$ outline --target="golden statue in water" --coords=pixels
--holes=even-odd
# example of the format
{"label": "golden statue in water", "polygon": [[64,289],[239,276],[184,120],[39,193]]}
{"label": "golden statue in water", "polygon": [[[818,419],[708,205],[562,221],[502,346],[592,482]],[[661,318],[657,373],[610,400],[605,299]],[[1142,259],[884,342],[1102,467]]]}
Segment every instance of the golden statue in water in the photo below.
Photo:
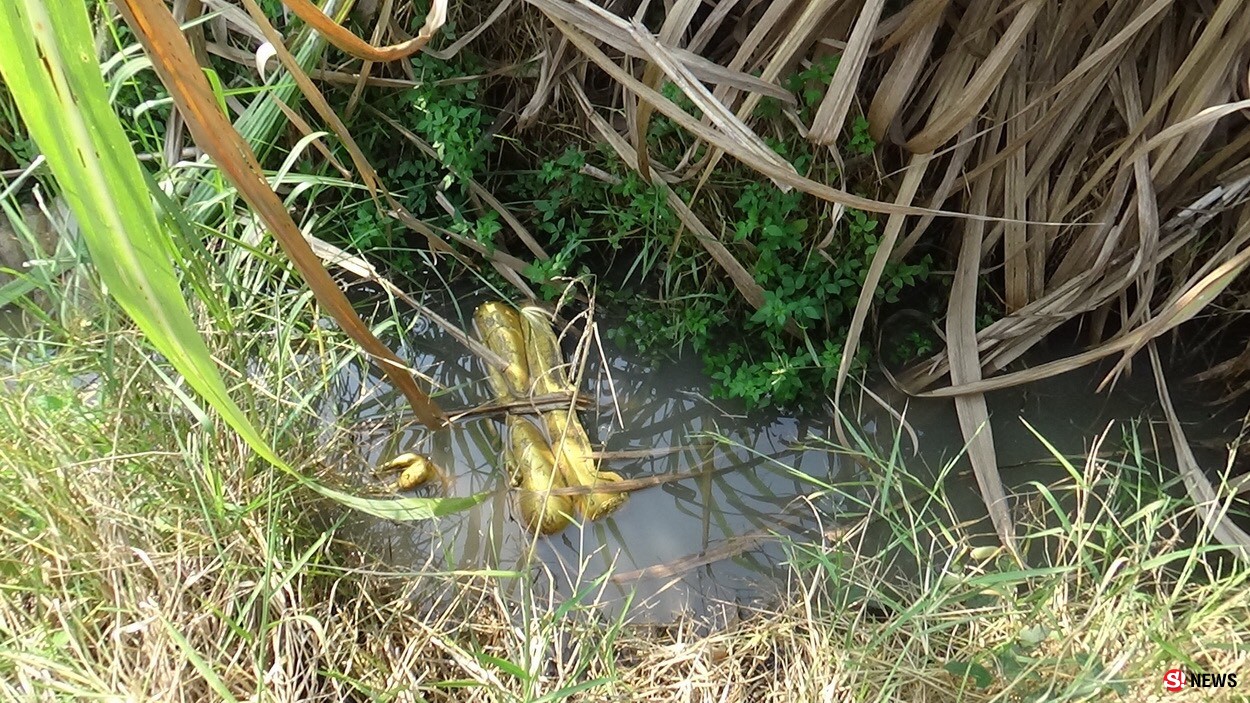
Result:
{"label": "golden statue in water", "polygon": [[[541,413],[543,430],[527,419],[510,414],[507,421],[508,440],[505,445],[505,462],[514,485],[520,488],[519,504],[522,520],[529,528],[545,535],[563,530],[578,513],[590,521],[602,518],[626,503],[627,493],[619,490],[601,490],[623,479],[611,471],[599,471],[587,433],[573,409],[556,409]],[[533,396],[575,392],[552,327],[550,314],[536,306],[523,307],[519,313],[502,302],[484,302],[473,315],[477,333],[486,346],[505,360],[505,369],[489,368],[489,381],[498,401],[515,401]],[[587,489],[575,495],[551,494],[552,489],[575,488]]]}

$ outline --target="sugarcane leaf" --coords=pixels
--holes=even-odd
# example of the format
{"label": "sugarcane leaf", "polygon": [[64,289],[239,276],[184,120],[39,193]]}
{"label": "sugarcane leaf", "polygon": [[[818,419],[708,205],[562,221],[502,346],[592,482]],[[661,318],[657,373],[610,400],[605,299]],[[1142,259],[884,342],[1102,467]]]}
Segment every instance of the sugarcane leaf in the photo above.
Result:
{"label": "sugarcane leaf", "polygon": [[[148,341],[261,457],[315,491],[352,507],[387,519],[429,518],[482,501],[483,497],[386,500],[352,496],[313,480],[292,468],[267,442],[232,398],[190,313],[171,259],[169,234],[159,222],[137,158],[112,108],[94,49],[86,5],[75,0],[17,0],[0,4],[0,71],[32,138],[38,145],[75,216],[88,251],[109,293],[135,322]],[[195,68],[208,101],[187,105],[192,108],[215,110],[207,84]],[[168,44],[171,36],[158,34],[154,44]],[[175,24],[172,30],[175,39],[182,41]],[[256,182],[269,188],[259,176]]]}

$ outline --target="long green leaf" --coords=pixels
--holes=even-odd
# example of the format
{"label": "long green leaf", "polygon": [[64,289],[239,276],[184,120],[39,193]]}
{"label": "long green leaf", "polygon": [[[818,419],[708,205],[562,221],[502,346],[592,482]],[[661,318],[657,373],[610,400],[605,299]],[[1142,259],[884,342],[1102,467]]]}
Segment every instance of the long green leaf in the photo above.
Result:
{"label": "long green leaf", "polygon": [[168,236],[158,222],[137,159],[111,106],[91,39],[93,35],[85,4],[77,0],[9,0],[0,4],[0,70],[31,135],[43,153],[81,227],[83,238],[108,290],[156,348],[257,454],[309,487],[348,506],[388,519],[415,519],[431,517],[480,502],[483,498],[379,500],[353,496],[308,479],[285,462],[261,435],[231,397],[192,318],[168,253]]}
{"label": "long green leaf", "polygon": [[115,5],[144,47],[159,77],[172,96],[181,116],[196,142],[229,179],[278,241],[322,306],[363,349],[376,359],[391,382],[404,394],[418,419],[428,427],[437,429],[446,425],[447,419],[440,407],[417,385],[411,372],[396,355],[369,330],[313,252],[284,205],[263,176],[261,166],[251,148],[221,111],[212,88],[173,16],[161,0],[119,0]]}

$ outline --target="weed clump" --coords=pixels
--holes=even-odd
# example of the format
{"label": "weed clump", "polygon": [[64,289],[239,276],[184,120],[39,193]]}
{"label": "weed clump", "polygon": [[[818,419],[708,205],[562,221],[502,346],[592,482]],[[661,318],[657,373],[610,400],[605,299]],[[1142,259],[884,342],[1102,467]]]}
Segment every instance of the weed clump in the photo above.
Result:
{"label": "weed clump", "polygon": [[[532,264],[526,273],[545,295],[554,296],[562,289],[549,281],[601,271],[602,294],[619,313],[609,336],[642,352],[662,356],[688,348],[702,357],[719,396],[744,399],[751,406],[789,406],[820,399],[833,380],[841,360],[841,346],[870,262],[877,251],[880,220],[862,211],[836,211],[808,196],[759,179],[744,167],[727,161],[715,170],[706,189],[696,197],[694,188],[679,184],[671,191],[689,207],[711,211],[724,222],[723,239],[762,291],[763,304],[756,310],[741,300],[696,235],[688,230],[660,187],[646,182],[605,148],[591,149],[572,146],[504,186],[531,216],[551,249],[551,259]],[[822,171],[823,177],[836,177],[837,166],[821,158],[765,104],[762,120],[775,129],[767,144],[801,172]],[[655,162],[667,164],[702,158],[707,152],[669,118],[657,114],[649,131]],[[894,304],[928,280],[933,260],[927,254],[915,261],[890,263],[876,294],[877,301]],[[869,157],[875,147],[862,118],[854,122],[846,143],[848,153]],[[789,83],[797,89],[810,82],[827,84],[835,61],[801,71]],[[698,116],[698,111],[670,84],[664,86],[665,94]],[[913,358],[919,348],[890,350]],[[812,107],[816,91],[809,89],[806,110]]]}
{"label": "weed clump", "polygon": [[[878,243],[880,220],[866,212],[838,210],[812,197],[759,178],[749,167],[727,158],[708,166],[705,184],[675,178],[674,165],[707,163],[711,151],[669,117],[656,113],[647,127],[651,161],[671,186],[648,181],[606,144],[585,141],[574,128],[535,128],[523,135],[507,132],[508,117],[489,103],[497,84],[484,77],[489,61],[462,49],[451,62],[420,55],[412,63],[420,84],[402,91],[374,95],[369,102],[425,144],[398,138],[392,125],[365,109],[351,128],[403,205],[421,220],[490,249],[510,244],[510,232],[497,208],[483,206],[469,187],[474,180],[491,192],[529,230],[548,256],[529,259],[522,273],[539,296],[554,300],[571,277],[599,281],[599,298],[608,304],[608,334],[617,342],[656,357],[689,351],[702,357],[719,396],[742,399],[752,406],[791,406],[820,400],[836,375],[851,315]],[[795,95],[795,108],[770,98],[758,105],[754,119],[768,146],[801,173],[828,180],[847,180],[864,194],[880,194],[873,159],[876,145],[862,116],[852,120],[839,150],[859,164],[846,164],[816,151],[790,120],[810,120],[839,62],[831,55],[797,70],[783,82]],[[363,196],[334,214],[348,244],[377,254],[398,271],[413,271],[416,243]],[[720,239],[762,292],[758,308],[743,300],[700,238],[682,219],[673,198],[706,222],[722,221]],[[928,281],[933,262],[928,255],[889,265],[875,295],[878,301],[895,304]],[[674,84],[665,81],[660,91],[697,119],[703,115]],[[890,349],[891,354],[912,358],[922,347]],[[494,273],[477,274],[504,286]]]}

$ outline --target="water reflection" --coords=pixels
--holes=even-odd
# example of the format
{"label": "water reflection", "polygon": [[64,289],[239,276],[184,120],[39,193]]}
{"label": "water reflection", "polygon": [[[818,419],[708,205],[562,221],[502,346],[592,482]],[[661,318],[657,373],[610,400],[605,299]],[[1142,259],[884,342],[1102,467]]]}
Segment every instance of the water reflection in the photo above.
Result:
{"label": "water reflection", "polygon": [[[828,417],[797,418],[745,413],[736,404],[709,400],[709,381],[695,361],[653,364],[605,345],[612,384],[599,359],[589,360],[583,388],[599,398],[597,408],[582,414],[589,433],[609,454],[621,453],[606,466],[627,479],[649,476],[697,474],[634,493],[625,507],[602,521],[572,527],[551,538],[535,538],[518,527],[500,458],[502,418],[474,418],[433,434],[403,417],[404,400],[378,377],[351,366],[342,369],[323,409],[325,417],[351,423],[361,455],[345,460],[343,470],[359,472],[404,451],[423,451],[452,475],[451,493],[463,496],[485,491],[491,497],[473,510],[427,523],[395,524],[354,517],[350,529],[354,539],[393,565],[458,570],[516,570],[555,580],[558,590],[568,595],[608,573],[636,575],[636,581],[607,580],[603,597],[610,608],[635,591],[633,618],[665,621],[684,609],[705,613],[716,603],[743,604],[771,597],[782,573],[783,550],[776,541],[747,539],[764,532],[815,532],[827,528],[868,497],[865,474],[853,461],[822,446],[811,449],[812,439],[834,440]],[[1097,395],[1092,390],[1102,375],[1096,368],[989,396],[989,405],[1005,480],[1016,485],[1045,476],[1038,468],[1013,472],[1012,467],[1031,466],[1049,454],[1019,418],[1024,418],[1066,455],[1083,455],[1092,436],[1117,420],[1154,414],[1154,389],[1147,373],[1121,381],[1113,393]],[[415,323],[406,334],[400,355],[444,385],[438,401],[450,411],[492,401],[481,362],[435,327]],[[919,441],[919,454],[906,438],[900,445],[909,472],[931,477],[959,455],[963,440],[949,400],[911,400],[906,413]],[[947,486],[957,520],[984,518],[985,509],[967,471]],[[888,454],[897,423],[869,403],[859,423],[866,438]],[[744,546],[737,555],[705,564],[691,558],[728,545]],[[820,490],[831,483],[846,487],[841,495]],[[470,314],[476,301],[461,300],[462,310]],[[686,565],[676,575],[663,565]]]}

